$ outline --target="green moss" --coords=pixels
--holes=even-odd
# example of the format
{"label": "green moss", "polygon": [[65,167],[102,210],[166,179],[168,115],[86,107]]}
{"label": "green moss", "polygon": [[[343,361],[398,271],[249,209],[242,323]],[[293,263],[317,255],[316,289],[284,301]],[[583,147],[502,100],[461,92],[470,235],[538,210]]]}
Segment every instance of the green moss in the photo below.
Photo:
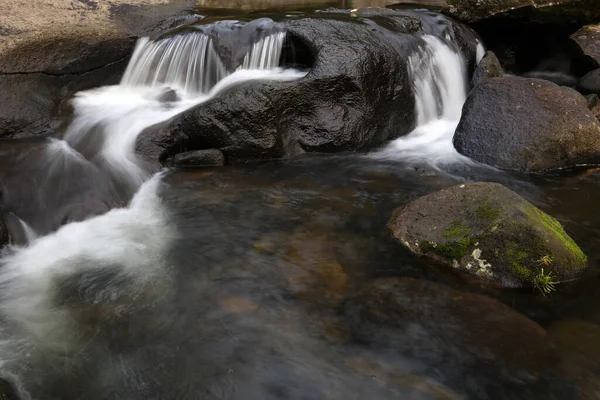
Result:
{"label": "green moss", "polygon": [[[558,238],[574,257],[584,264],[587,262],[587,257],[575,242],[569,236],[564,230],[561,224],[554,218],[535,207],[532,207],[532,210],[524,210],[526,214],[538,222],[553,233]],[[550,258],[554,255],[549,254]]]}
{"label": "green moss", "polygon": [[456,260],[458,261],[471,252],[470,249],[477,241],[468,237],[463,237],[463,238],[446,243],[434,244],[427,242],[423,242],[419,245],[424,252],[435,254],[444,259],[450,261]]}
{"label": "green moss", "polygon": [[492,220],[496,219],[499,215],[501,210],[493,208],[487,205],[482,205],[477,208],[476,214],[479,219]]}
{"label": "green moss", "polygon": [[531,280],[533,275],[531,271],[525,266],[519,262],[517,261],[510,261],[511,269],[511,273],[522,280],[527,281]]}
{"label": "green moss", "polygon": [[443,235],[444,237],[449,238],[460,238],[468,236],[471,232],[471,230],[467,227],[463,225],[459,222],[455,221],[451,223],[451,224],[446,230]]}

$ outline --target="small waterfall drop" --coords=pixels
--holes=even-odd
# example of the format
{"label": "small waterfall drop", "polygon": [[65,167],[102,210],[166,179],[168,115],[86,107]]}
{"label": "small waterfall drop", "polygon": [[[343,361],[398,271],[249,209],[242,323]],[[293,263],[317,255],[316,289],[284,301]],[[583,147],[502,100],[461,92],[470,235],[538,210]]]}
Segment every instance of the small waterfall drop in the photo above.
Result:
{"label": "small waterfall drop", "polygon": [[459,161],[470,162],[468,158],[461,155],[454,148],[452,138],[460,120],[463,105],[466,99],[468,86],[466,62],[462,53],[443,42],[440,38],[430,35],[424,35],[422,44],[415,53],[410,56],[408,68],[412,80],[412,84],[415,97],[415,107],[416,127],[412,132],[391,142],[386,148],[374,155],[376,158],[395,159],[418,163],[427,162],[435,167],[441,163],[450,163]]}
{"label": "small waterfall drop", "polygon": [[245,55],[243,65],[235,71],[227,71],[216,52],[211,37],[204,33],[195,31],[159,39],[155,41],[143,37],[139,40],[120,85],[105,87],[78,93],[73,101],[74,109],[74,119],[63,138],[74,149],[113,174],[134,190],[150,176],[135,153],[136,138],[144,129],[173,117],[187,109],[209,100],[221,91],[244,81],[260,79],[291,80],[301,78],[305,73],[294,70],[283,70],[278,67],[285,35],[282,30],[259,37]]}
{"label": "small waterfall drop", "polygon": [[192,94],[205,93],[226,75],[226,71],[214,48],[212,41],[207,35],[199,32],[194,32],[187,34],[181,34],[155,41],[145,38],[139,40],[126,71],[121,81],[121,85],[128,86],[146,86],[155,87],[165,85]]}
{"label": "small waterfall drop", "polygon": [[285,37],[285,32],[278,32],[266,36],[257,41],[252,47],[251,51],[245,56],[241,69],[273,69],[278,66]]}

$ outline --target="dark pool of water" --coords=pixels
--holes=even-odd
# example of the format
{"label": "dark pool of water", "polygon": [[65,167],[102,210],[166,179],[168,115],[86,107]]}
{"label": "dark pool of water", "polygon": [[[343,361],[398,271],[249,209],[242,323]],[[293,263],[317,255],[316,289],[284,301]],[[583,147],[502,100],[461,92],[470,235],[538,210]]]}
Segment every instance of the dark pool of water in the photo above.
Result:
{"label": "dark pool of water", "polygon": [[[354,155],[302,157],[298,159],[216,169],[168,172],[161,196],[179,236],[167,254],[169,295],[156,297],[153,291],[129,300],[144,305],[121,316],[112,301],[92,301],[79,293],[78,326],[86,345],[77,353],[60,358],[66,365],[55,365],[56,357],[26,362],[27,388],[35,399],[354,399],[596,399],[600,385],[600,313],[598,285],[600,215],[595,208],[600,189],[600,173],[574,173],[546,177],[513,175],[476,167],[452,167],[443,172],[426,167],[379,161]],[[476,284],[461,275],[413,256],[391,238],[386,225],[394,209],[426,194],[467,181],[495,181],[504,184],[560,220],[590,258],[590,273],[579,282],[559,285],[559,290],[548,297],[529,290],[500,290]],[[355,321],[352,299],[365,283],[399,276],[443,284],[465,297],[477,294],[498,300],[493,307],[451,309],[463,323],[448,325],[447,317],[428,308],[437,301],[437,291],[412,299],[415,315],[403,330],[383,323],[369,340],[360,331],[373,321]],[[500,314],[499,302],[508,305],[516,316],[531,318],[545,329],[541,340],[548,343],[549,355],[523,349],[524,358],[515,357],[514,349],[527,343],[528,325],[502,310],[502,323],[510,332],[482,345],[462,340],[481,328],[481,320]],[[96,283],[110,287],[110,277],[100,277]],[[396,315],[382,304],[381,312]]]}

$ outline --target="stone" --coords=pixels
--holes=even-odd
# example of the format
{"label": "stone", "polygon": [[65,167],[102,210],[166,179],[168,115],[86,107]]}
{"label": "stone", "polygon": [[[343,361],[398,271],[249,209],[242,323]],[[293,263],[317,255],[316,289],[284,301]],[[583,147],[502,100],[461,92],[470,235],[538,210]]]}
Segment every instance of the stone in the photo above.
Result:
{"label": "stone", "polygon": [[503,287],[534,287],[548,293],[552,288],[543,286],[541,281],[547,277],[556,282],[570,281],[580,276],[587,269],[587,257],[565,231],[559,222],[531,204],[514,192],[497,183],[470,183],[456,186],[422,197],[395,211],[389,225],[392,235],[410,251],[469,274],[485,282],[492,282]]}
{"label": "stone", "polygon": [[208,150],[199,150],[176,154],[172,159],[172,163],[177,166],[187,167],[198,166],[221,166],[225,164],[225,158],[222,152],[217,149],[210,149]]}
{"label": "stone", "polygon": [[363,22],[359,23],[344,10],[330,10],[320,13],[318,18],[299,18],[286,21],[287,40],[300,56],[295,58],[284,52],[281,58],[291,60],[291,66],[308,69],[308,75],[293,81],[252,81],[238,85],[162,124],[147,129],[138,136],[138,152],[150,158],[167,159],[180,152],[213,148],[222,150],[228,162],[233,164],[253,159],[268,159],[294,156],[306,152],[318,152],[365,151],[410,132],[415,124],[414,95],[408,71],[408,58],[418,46],[425,44],[418,34],[425,32],[443,37],[447,35],[458,44],[470,68],[474,68],[477,40],[471,29],[440,16],[411,11],[398,11],[382,9],[363,9],[355,13]]}
{"label": "stone", "polygon": [[596,69],[588,73],[582,77],[579,81],[577,85],[577,90],[583,94],[595,94],[600,95],[600,69]]}
{"label": "stone", "polygon": [[600,67],[600,25],[588,25],[583,27],[572,35],[570,38],[577,46],[581,52],[597,66]]}
{"label": "stone", "polygon": [[498,59],[494,53],[488,50],[476,68],[471,81],[472,86],[476,86],[483,81],[489,78],[499,77],[504,75],[504,71]]}
{"label": "stone", "polygon": [[[557,359],[552,341],[541,326],[496,300],[481,295],[463,292],[441,284],[408,278],[385,278],[373,280],[359,287],[355,295],[346,302],[345,315],[354,337],[365,346],[377,349],[386,355],[386,359],[400,357],[404,365],[417,365],[417,370],[423,373],[429,372],[440,383],[458,391],[465,398],[512,399],[545,398],[555,390],[553,384],[543,383],[543,377],[551,376]],[[501,393],[493,388],[503,387]],[[468,382],[478,382],[474,386]]]}
{"label": "stone", "polygon": [[497,78],[485,80],[471,91],[465,103],[462,116],[453,140],[456,148],[460,153],[477,161],[502,169],[535,172],[575,167],[579,165],[594,164],[600,162],[600,123],[592,114],[584,97],[573,89],[562,87],[548,81],[510,76],[505,76]]}

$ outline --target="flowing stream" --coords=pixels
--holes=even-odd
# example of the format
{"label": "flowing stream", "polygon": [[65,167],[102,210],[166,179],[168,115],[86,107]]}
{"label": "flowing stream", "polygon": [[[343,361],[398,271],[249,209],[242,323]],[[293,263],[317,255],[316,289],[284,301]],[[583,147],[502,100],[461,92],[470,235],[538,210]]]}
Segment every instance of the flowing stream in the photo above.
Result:
{"label": "flowing stream", "polygon": [[[501,353],[484,354],[486,368],[477,367],[473,347],[457,345],[444,337],[446,330],[469,328],[440,326],[438,334],[429,336],[411,326],[397,339],[413,345],[410,357],[354,338],[344,319],[344,293],[371,278],[394,276],[424,279],[458,287],[455,277],[414,257],[389,240],[386,223],[394,209],[418,197],[467,180],[499,181],[560,218],[586,252],[600,244],[600,218],[589,203],[600,194],[600,182],[593,176],[574,181],[568,186],[553,178],[515,177],[477,164],[457,153],[451,143],[468,91],[467,63],[457,46],[444,37],[424,35],[408,63],[416,107],[416,126],[412,133],[367,156],[337,155],[199,171],[155,171],[135,154],[136,139],[143,130],[209,100],[235,85],[252,80],[299,80],[308,72],[278,67],[286,34],[280,30],[258,37],[235,70],[226,69],[209,36],[201,32],[186,32],[155,40],[140,38],[120,84],[77,93],[73,101],[74,116],[63,138],[40,142],[41,166],[30,175],[46,177],[22,183],[23,188],[53,188],[57,198],[40,196],[32,201],[54,209],[65,224],[56,231],[42,216],[31,214],[15,216],[13,222],[20,225],[22,239],[6,249],[0,261],[0,376],[14,387],[21,399],[143,400],[154,399],[359,399],[460,400],[470,398],[463,393],[479,393],[482,399],[495,399],[503,392],[507,399],[570,398],[579,364],[566,364],[563,378],[535,383],[529,370],[494,370]],[[600,309],[593,294],[570,301],[560,308],[531,299],[530,293],[488,293],[542,324],[548,324],[550,333],[566,340],[581,321],[600,320]],[[91,193],[98,211],[81,217],[60,211],[65,200],[58,193]],[[573,188],[591,193],[574,211],[559,200],[569,197]],[[451,349],[452,358],[442,348],[421,347],[420,343],[439,343]],[[14,201],[24,194],[7,193],[5,201]],[[563,324],[557,328],[551,322],[555,316]],[[479,43],[477,60],[485,50]]]}

